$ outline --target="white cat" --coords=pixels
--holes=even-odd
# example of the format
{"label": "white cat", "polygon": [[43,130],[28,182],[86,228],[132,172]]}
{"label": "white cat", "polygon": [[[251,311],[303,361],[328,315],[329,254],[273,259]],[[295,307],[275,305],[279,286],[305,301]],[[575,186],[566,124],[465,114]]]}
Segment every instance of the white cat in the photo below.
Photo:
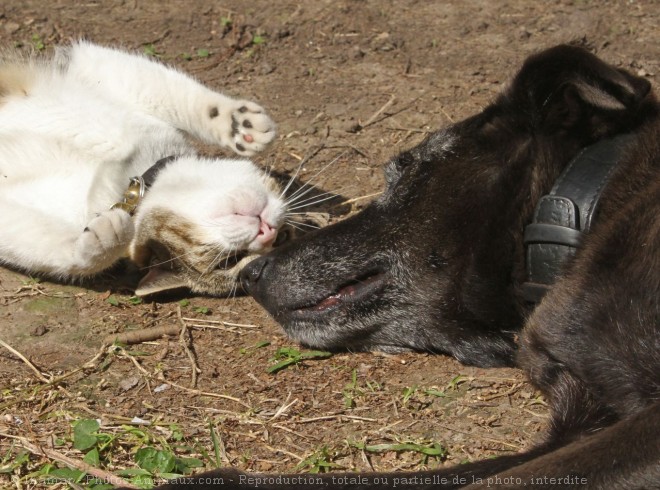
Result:
{"label": "white cat", "polygon": [[[128,254],[141,266],[152,266],[137,290],[141,295],[184,285],[200,293],[225,294],[235,286],[237,272],[250,255],[270,249],[285,215],[285,206],[273,181],[246,159],[204,159],[195,155],[183,132],[209,143],[223,145],[246,157],[264,148],[275,137],[275,126],[259,104],[234,99],[208,89],[186,75],[147,58],[81,41],[69,47],[57,49],[51,60],[25,59],[9,54],[0,59],[0,262],[30,273],[39,273],[65,279],[95,275]],[[123,196],[131,178],[142,175],[158,161],[157,167],[133,182],[132,195]],[[128,212],[142,192],[133,218]]]}

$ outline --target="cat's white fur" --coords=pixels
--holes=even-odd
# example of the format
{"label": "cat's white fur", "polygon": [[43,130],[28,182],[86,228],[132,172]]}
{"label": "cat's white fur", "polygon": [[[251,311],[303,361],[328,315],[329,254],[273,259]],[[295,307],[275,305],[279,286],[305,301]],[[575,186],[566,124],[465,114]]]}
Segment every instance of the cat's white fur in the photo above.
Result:
{"label": "cat's white fur", "polygon": [[[63,278],[89,276],[105,269],[129,251],[130,243],[144,216],[156,206],[189,220],[199,238],[217,243],[218,252],[242,250],[261,251],[273,242],[263,238],[263,229],[276,229],[282,221],[285,207],[264,176],[250,161],[242,159],[205,159],[195,156],[183,132],[209,143],[223,145],[246,157],[262,149],[274,138],[275,125],[258,104],[242,100],[236,100],[206,88],[184,74],[145,57],[80,41],[69,47],[59,49],[52,60],[20,60],[9,55],[0,63],[0,261],[28,272],[46,273]],[[130,177],[143,174],[156,161],[171,154],[179,157],[160,172],[138,208],[134,220],[122,209],[109,209],[120,200]]]}

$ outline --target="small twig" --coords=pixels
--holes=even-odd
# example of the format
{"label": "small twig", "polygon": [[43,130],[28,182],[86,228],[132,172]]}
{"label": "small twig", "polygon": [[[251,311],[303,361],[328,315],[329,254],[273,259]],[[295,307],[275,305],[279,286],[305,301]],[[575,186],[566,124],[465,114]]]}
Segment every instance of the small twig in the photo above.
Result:
{"label": "small twig", "polygon": [[362,421],[375,422],[379,419],[349,415],[343,414],[335,414],[333,415],[321,416],[317,417],[309,418],[298,420],[294,420],[291,422],[298,423],[309,423],[318,421],[323,420],[344,419],[348,419]]}
{"label": "small twig", "polygon": [[261,328],[260,326],[249,324],[242,324],[232,323],[224,321],[211,320],[205,319],[193,318],[183,317],[183,320],[188,321],[200,322],[204,323],[215,324],[223,325],[232,327],[251,328]]}
{"label": "small twig", "polygon": [[23,355],[15,349],[0,339],[0,344],[20,359],[37,375],[38,379],[44,383],[48,383],[51,381],[47,377],[36,368],[37,367]]}
{"label": "small twig", "polygon": [[381,195],[384,192],[380,191],[382,192],[378,192],[363,196],[361,196],[347,200],[330,207],[331,210],[333,207],[337,207],[349,204],[365,199]]}
{"label": "small twig", "polygon": [[520,389],[523,385],[523,383],[518,383],[520,384],[515,385],[507,391],[502,393],[497,393],[492,395],[479,397],[482,401],[489,401],[500,397],[507,396],[511,395],[520,390]]}
{"label": "small twig", "polygon": [[284,414],[285,414],[288,409],[299,401],[296,397],[291,403],[287,404],[287,403],[291,396],[291,395],[290,391],[286,399],[282,405],[278,408],[274,414],[269,420],[270,421],[271,421],[280,416]]}
{"label": "small twig", "polygon": [[166,381],[166,383],[170,385],[183,390],[197,395],[230,400],[235,402],[249,409],[253,408],[241,400],[235,397],[214,393],[206,392],[196,389],[188,388],[171,381]]}
{"label": "small twig", "polygon": [[197,384],[197,374],[201,372],[196,359],[193,353],[188,345],[188,342],[185,336],[190,333],[186,324],[182,316],[181,310],[181,306],[177,304],[177,317],[180,323],[181,327],[179,338],[180,343],[187,355],[190,361],[191,365],[191,388],[195,388]]}
{"label": "small twig", "polygon": [[374,123],[378,117],[390,107],[394,102],[396,98],[394,95],[391,95],[390,99],[377,111],[363,124],[361,126],[365,128]]}

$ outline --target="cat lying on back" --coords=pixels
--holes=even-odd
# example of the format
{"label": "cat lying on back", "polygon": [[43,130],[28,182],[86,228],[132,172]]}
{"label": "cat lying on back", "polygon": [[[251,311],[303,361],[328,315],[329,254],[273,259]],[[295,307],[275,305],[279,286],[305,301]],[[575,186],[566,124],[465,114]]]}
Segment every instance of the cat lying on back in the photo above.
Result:
{"label": "cat lying on back", "polygon": [[[235,286],[237,273],[253,255],[271,248],[286,212],[277,185],[247,159],[205,159],[195,155],[183,132],[208,143],[219,144],[247,157],[263,149],[275,137],[275,125],[260,106],[252,102],[232,99],[205,87],[185,75],[145,57],[81,42],[57,50],[51,60],[23,59],[13,53],[0,59],[0,262],[28,273],[44,274],[61,279],[87,277],[103,271],[128,254],[141,267],[151,266],[136,292],[143,295],[185,285],[197,293],[226,294]],[[133,181],[132,195],[124,196],[130,178],[145,175]],[[133,217],[129,213],[142,192]]]}

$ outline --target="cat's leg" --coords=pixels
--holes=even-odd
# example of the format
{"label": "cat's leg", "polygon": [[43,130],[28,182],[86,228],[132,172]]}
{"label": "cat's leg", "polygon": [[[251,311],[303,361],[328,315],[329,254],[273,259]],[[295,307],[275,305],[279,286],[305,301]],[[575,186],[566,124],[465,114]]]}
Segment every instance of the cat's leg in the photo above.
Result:
{"label": "cat's leg", "polygon": [[93,217],[84,228],[75,227],[63,220],[59,220],[40,211],[0,199],[0,228],[3,232],[0,236],[0,261],[21,269],[29,273],[45,273],[60,277],[78,277],[89,276],[108,268],[119,259],[127,255],[128,246],[134,235],[134,227],[131,217],[121,209],[108,210]]}
{"label": "cat's leg", "polygon": [[229,147],[240,155],[251,155],[263,149],[275,136],[275,124],[260,105],[246,100],[235,99],[209,89],[185,74],[146,57],[82,42],[59,54],[58,65],[71,77],[138,111],[150,114],[209,143]]}

